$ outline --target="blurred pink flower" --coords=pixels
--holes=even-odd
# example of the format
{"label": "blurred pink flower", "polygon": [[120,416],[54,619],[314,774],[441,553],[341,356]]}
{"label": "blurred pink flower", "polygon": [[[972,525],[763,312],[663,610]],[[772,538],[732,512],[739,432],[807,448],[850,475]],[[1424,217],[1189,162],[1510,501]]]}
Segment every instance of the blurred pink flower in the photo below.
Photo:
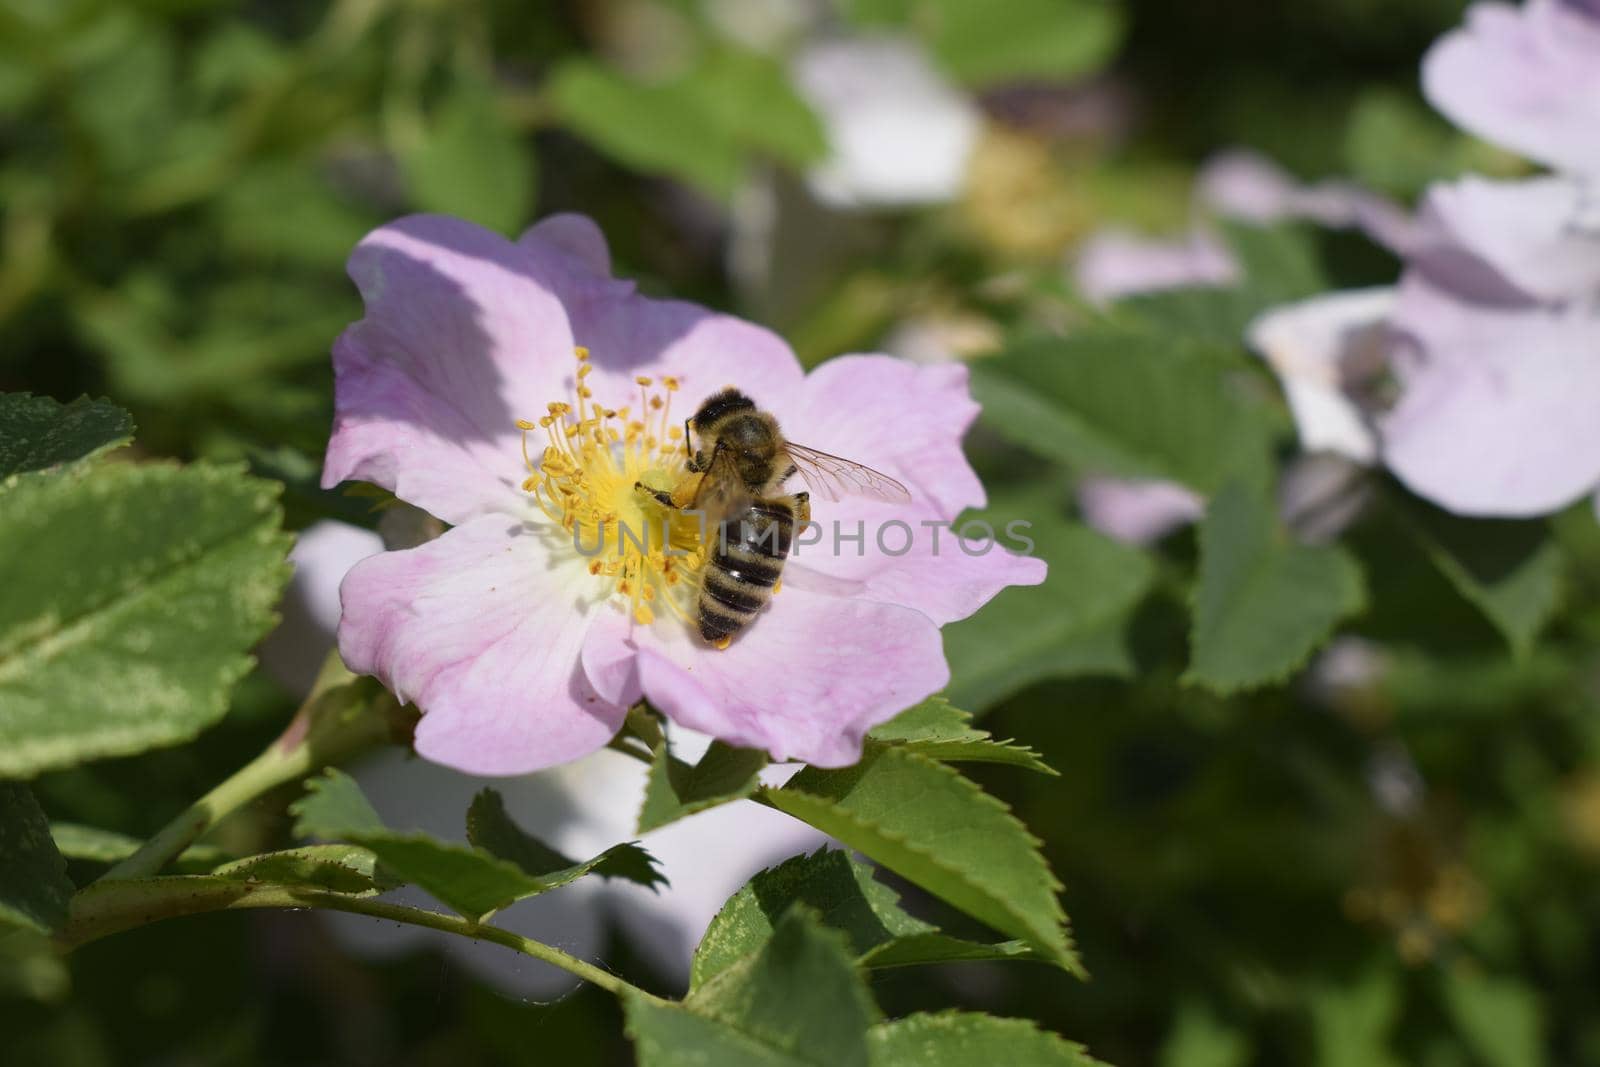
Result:
{"label": "blurred pink flower", "polygon": [[1258,317],[1248,329],[1248,342],[1273,368],[1283,386],[1305,453],[1331,452],[1366,465],[1375,461],[1378,446],[1371,426],[1370,383],[1386,372],[1388,355],[1388,317],[1396,301],[1393,287],[1330,293],[1274,308]]}
{"label": "blurred pink flower", "polygon": [[[370,480],[453,526],[441,538],[409,551],[385,553],[357,564],[342,585],[341,652],[353,671],[372,674],[423,711],[415,746],[428,759],[479,775],[518,774],[576,759],[605,745],[629,706],[644,696],[678,724],[783,758],[841,767],[857,760],[865,731],[942,687],[949,678],[938,627],[969,615],[1005,586],[1041,582],[1045,564],[998,549],[968,556],[925,530],[985,501],[982,487],[961,452],[960,439],[976,414],[962,366],[916,367],[883,355],[836,358],[807,375],[783,341],[757,326],[686,303],[648,299],[610,275],[606,242],[592,222],[574,215],[548,218],[515,243],[458,219],[419,215],[382,227],[360,242],[348,266],[366,302],[366,317],[346,330],[335,345],[336,412],[323,481]],[[813,517],[840,537],[798,552],[766,612],[726,650],[714,650],[692,634],[693,603],[659,536],[642,546],[617,532],[659,529],[670,515],[632,487],[637,479],[663,487],[684,470],[679,423],[707,396],[731,382],[749,394],[798,441],[874,466],[908,485],[913,503],[816,500]],[[907,551],[877,535],[892,520],[913,531]],[[588,550],[600,531],[609,531],[599,555],[585,556],[573,542],[577,531]],[[524,454],[525,435],[552,443]]]}
{"label": "blurred pink flower", "polygon": [[1223,217],[1256,224],[1268,224],[1284,220],[1304,220],[1332,229],[1359,228],[1387,246],[1406,240],[1412,223],[1402,206],[1349,180],[1329,179],[1310,184],[1303,183],[1273,161],[1254,151],[1234,148],[1218,153],[1207,160],[1196,179],[1197,198],[1203,207]]}
{"label": "blurred pink flower", "polygon": [[1423,86],[1430,103],[1465,130],[1559,170],[1600,177],[1600,6],[1592,0],[1529,0],[1520,9],[1504,3],[1478,3],[1469,9],[1465,26],[1440,38],[1423,62]]}
{"label": "blurred pink flower", "polygon": [[[585,858],[623,841],[640,839],[667,870],[671,883],[655,892],[624,881],[590,878],[512,906],[496,916],[495,924],[593,960],[603,950],[607,916],[624,928],[631,942],[662,974],[681,983],[700,935],[723,902],[754,873],[788,856],[818,847],[827,839],[801,822],[752,803],[739,802],[708,810],[642,836],[633,831],[643,798],[647,768],[621,753],[603,750],[558,768],[513,779],[486,780],[464,775],[392,748],[361,761],[350,769],[387,824],[398,829],[423,831],[445,840],[463,840],[465,813],[474,795],[487,785],[500,791],[516,823],[566,855]],[[338,585],[352,565],[385,549],[379,535],[338,522],[322,521],[303,531],[290,555],[295,571],[286,598],[285,619],[259,650],[268,671],[296,693],[307,692],[316,667],[333,647],[339,614]],[[325,916],[341,940],[366,955],[386,956],[432,945],[509,995],[556,996],[577,984],[570,974],[495,946],[423,929],[333,913]],[[675,728],[673,748],[684,759],[696,760],[710,739]],[[388,899],[428,907],[438,906],[420,889],[398,890]],[[787,778],[790,768],[774,767],[763,773],[771,784]]]}
{"label": "blurred pink flower", "polygon": [[1126,296],[1169,289],[1226,285],[1238,280],[1238,269],[1227,247],[1217,238],[1200,229],[1176,238],[1145,237],[1120,229],[1108,229],[1091,236],[1078,251],[1073,274],[1078,288],[1092,303],[1107,303]]}
{"label": "blurred pink flower", "polygon": [[832,153],[808,175],[812,191],[823,203],[842,208],[892,207],[949,202],[961,193],[980,130],[981,115],[976,102],[945,79],[918,45],[906,38],[851,38],[818,42],[803,49],[792,64],[796,87],[822,120]]}
{"label": "blurred pink flower", "polygon": [[1077,498],[1082,517],[1089,526],[1114,539],[1129,544],[1151,544],[1177,529],[1199,519],[1204,514],[1205,500],[1193,491],[1177,483],[1151,479],[1132,479],[1095,476],[1082,479],[1078,485]]}
{"label": "blurred pink flower", "polygon": [[1509,517],[1542,515],[1561,508],[1600,486],[1600,261],[1600,238],[1584,186],[1560,177],[1501,183],[1473,179],[1432,189],[1421,212],[1423,239],[1410,250],[1392,323],[1397,338],[1391,358],[1400,398],[1379,423],[1384,463],[1416,493],[1460,514]]}

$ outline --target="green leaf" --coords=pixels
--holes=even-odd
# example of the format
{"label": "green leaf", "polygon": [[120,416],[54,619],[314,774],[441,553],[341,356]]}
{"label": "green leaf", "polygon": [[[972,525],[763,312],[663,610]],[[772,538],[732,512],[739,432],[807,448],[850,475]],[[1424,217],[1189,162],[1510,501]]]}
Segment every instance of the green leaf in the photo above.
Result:
{"label": "green leaf", "polygon": [[[105,864],[115,864],[133,855],[142,843],[139,839],[113,831],[67,822],[52,822],[50,831],[57,848],[66,859]],[[215,846],[200,844],[185,849],[174,862],[174,867],[182,873],[205,873],[230,859],[227,853]]]}
{"label": "green leaf", "polygon": [[1312,1029],[1319,1067],[1401,1067],[1402,1061],[1390,1049],[1390,1036],[1401,1008],[1401,990],[1397,975],[1388,970],[1374,969],[1349,985],[1325,987],[1317,992],[1311,1004]]}
{"label": "green leaf", "polygon": [[937,928],[902,911],[896,892],[875,880],[870,867],[837,850],[820,849],[809,855],[797,856],[760,873],[730,898],[712,921],[695,952],[691,970],[691,988],[697,988],[762,947],[791,906],[798,903],[813,911],[823,924],[844,934],[859,965],[875,967],[968,960],[1033,959],[1026,945],[1011,941],[992,946],[941,935]]}
{"label": "green leaf", "polygon": [[533,200],[535,173],[531,149],[501,112],[492,87],[470,77],[456,81],[448,96],[440,103],[423,140],[400,154],[401,167],[413,200],[421,209],[464,217],[501,232],[511,232],[527,221]]}
{"label": "green leaf", "polygon": [[589,60],[570,60],[557,69],[548,84],[555,111],[575,132],[627,166],[684,180],[717,197],[728,197],[739,186],[748,154],[766,154],[798,167],[821,157],[828,147],[820,123],[795,93],[784,69],[771,58],[733,49],[716,49],[701,57],[684,76],[658,84],[641,84]]}
{"label": "green leaf", "polygon": [[134,429],[131,417],[127,412],[105,400],[93,400],[84,395],[64,406],[51,398],[22,393],[0,394],[0,482],[17,473],[46,470],[82,460],[127,443],[132,437]]}
{"label": "green leaf", "polygon": [[759,951],[727,968],[684,998],[686,1008],[714,1019],[797,1062],[819,1066],[867,1063],[866,1030],[879,1016],[841,933],[824,928],[805,907],[789,908]]}
{"label": "green leaf", "polygon": [[114,464],[93,469],[80,479],[25,480],[0,497],[0,662],[0,776],[23,777],[101,757],[129,754],[191,738],[225,713],[232,684],[250,668],[249,650],[274,621],[273,608],[289,572],[285,561],[289,538],[280,531],[276,487],[231,467]]}
{"label": "green leaf", "polygon": [[1267,305],[1282,304],[1324,293],[1334,287],[1320,263],[1316,242],[1316,232],[1309,224],[1289,222],[1265,226],[1232,221],[1222,224],[1228,244],[1243,273],[1243,287]]}
{"label": "green leaf", "polygon": [[[307,781],[308,793],[291,807],[297,835],[341,839],[370,849],[384,867],[405,882],[412,882],[473,922],[484,922],[494,913],[519,900],[563,886],[602,866],[631,878],[652,863],[636,846],[617,846],[584,863],[533,873],[486,851],[445,842],[420,833],[404,833],[387,829],[351,777],[332,769],[323,777]],[[525,834],[518,842],[487,806],[479,808],[479,825],[490,839],[528,855],[532,851]],[[547,851],[540,859],[562,858]]]}
{"label": "green leaf", "polygon": [[822,928],[804,908],[795,908],[784,916],[758,952],[721,971],[715,980],[697,989],[682,1003],[660,1002],[633,993],[624,998],[628,1033],[636,1045],[640,1067],[682,1067],[729,1064],[757,1067],[867,1067],[867,1030],[878,1014],[839,934]]}
{"label": "green leaf", "polygon": [[907,749],[942,761],[959,762],[965,761],[1003,763],[1053,775],[1057,773],[1029,748],[1011,741],[995,741],[990,733],[971,727],[971,715],[954,707],[946,698],[937,696],[929,698],[868,732],[871,739],[888,744],[897,744]]}
{"label": "green leaf", "polygon": [[983,418],[999,434],[1023,448],[1087,473],[1177,481],[1207,495],[1234,479],[1265,490],[1270,478],[1271,425],[1262,403],[1248,396],[1233,379],[1239,372],[1209,346],[1155,334],[1146,329],[1092,327],[1066,337],[1020,342],[1001,356],[974,364],[974,392],[983,406]]}
{"label": "green leaf", "polygon": [[753,795],[760,783],[759,773],[769,762],[763,751],[736,748],[714,741],[699,761],[692,766],[673,757],[664,743],[656,748],[638,821],[638,833],[645,833],[682,818],[718,805]]}
{"label": "green leaf", "polygon": [[366,848],[343,844],[327,844],[306,846],[252,856],[216,867],[211,873],[217,877],[292,885],[308,885],[348,894],[372,894],[400,885],[381,871],[376,854]]}
{"label": "green leaf", "polygon": [[1558,610],[1562,593],[1563,557],[1545,522],[1461,518],[1435,508],[1411,504],[1404,516],[1425,552],[1460,595],[1479,609],[1504,637],[1514,654],[1524,659],[1532,650],[1537,636]]}
{"label": "green leaf", "polygon": [[1540,999],[1535,991],[1517,980],[1469,973],[1458,968],[1446,971],[1443,987],[1446,1002],[1459,1029],[1475,1052],[1488,1067],[1541,1067],[1544,1063]]}
{"label": "green leaf", "polygon": [[1127,675],[1132,667],[1125,634],[1131,615],[1152,585],[1156,571],[1147,554],[1062,517],[1053,493],[1033,492],[996,495],[988,514],[1008,520],[1022,518],[1033,524],[1025,533],[1036,543],[1032,552],[1050,565],[1043,584],[1005,589],[973,617],[946,626],[943,632],[952,678],[945,695],[956,705],[981,710],[1039,680],[1088,674]]}
{"label": "green leaf", "polygon": [[1415,93],[1385,88],[1364,90],[1352,108],[1344,134],[1343,155],[1348,173],[1364,185],[1408,200],[1420,194],[1428,184],[1455,176],[1463,170],[1465,138],[1425,105]]}
{"label": "green leaf", "polygon": [[943,68],[968,85],[1002,85],[1032,78],[1064,80],[1092,73],[1113,59],[1122,40],[1122,9],[1101,0],[990,0],[986,3],[973,3],[969,0],[934,0],[933,52]]}
{"label": "green leaf", "polygon": [[822,123],[795,91],[787,70],[782,64],[762,54],[733,49],[717,49],[696,64],[686,84],[716,127],[744,148],[766,154],[797,168],[824,158],[829,147]]}
{"label": "green leaf", "polygon": [[943,763],[903,748],[869,743],[863,759],[853,767],[831,771],[808,766],[781,789],[764,789],[762,795],[771,805],[823,831],[1005,934],[1023,940],[1044,959],[1081,975],[1083,970],[1071,943],[1057,893],[1059,886],[1033,838],[1002,803]]}
{"label": "green leaf", "polygon": [[1162,1047],[1159,1067],[1246,1067],[1251,1050],[1248,1040],[1240,1033],[1223,1025],[1202,1003],[1185,1000],[1180,1006],[1172,1029]]}
{"label": "green leaf", "polygon": [[1244,284],[1225,287],[1215,286],[1173,289],[1134,294],[1117,300],[1112,309],[1113,320],[1120,324],[1145,327],[1168,337],[1179,337],[1224,348],[1242,348],[1248,327],[1254,319],[1273,304],[1273,300]]}
{"label": "green leaf", "polygon": [[624,995],[626,1032],[636,1046],[638,1067],[719,1067],[724,1064],[745,1067],[793,1067],[815,1061],[795,1058],[783,1047],[743,1032],[718,1020],[700,1015],[674,1002],[648,1000],[637,993]]}
{"label": "green leaf", "polygon": [[1006,84],[1028,79],[1060,80],[1079,77],[1099,69],[1113,58],[1122,36],[1123,22],[1119,6],[1103,0],[989,0],[983,4],[964,0],[929,0],[926,7],[931,25],[931,47],[943,67],[961,81],[975,85]]}
{"label": "green leaf", "polygon": [[592,859],[581,863],[570,859],[529,835],[512,821],[498,791],[485,789],[477,794],[469,808],[467,819],[468,840],[475,846],[490,854],[513,863],[528,873],[545,878],[553,889],[590,872],[608,878],[622,878],[650,888],[667,883],[650,854],[635,844],[622,844],[609,848]]}
{"label": "green leaf", "polygon": [[730,133],[713,123],[692,87],[679,83],[651,86],[638,84],[595,62],[573,59],[556,68],[546,87],[558,115],[577,134],[630,168],[679,178],[717,197],[729,197],[739,184],[742,171],[742,154]]}
{"label": "green leaf", "polygon": [[1184,680],[1224,693],[1280,681],[1301,666],[1339,621],[1359,611],[1364,605],[1363,581],[1356,561],[1341,547],[1308,547],[1288,542],[1262,497],[1239,486],[1230,486],[1213,500],[1199,533],[1200,562],[1191,635],[1192,659]]}
{"label": "green leaf", "polygon": [[30,789],[21,782],[0,781],[0,925],[18,926],[40,933],[50,933],[65,924],[74,888],[66,874],[65,862],[52,841],[48,823]]}
{"label": "green leaf", "polygon": [[1005,1018],[965,1012],[947,1012],[935,1014],[915,1014],[875,1026],[868,1034],[872,1067],[997,1067],[1094,1067],[1095,1062],[1081,1046],[1041,1029],[1029,1020]]}

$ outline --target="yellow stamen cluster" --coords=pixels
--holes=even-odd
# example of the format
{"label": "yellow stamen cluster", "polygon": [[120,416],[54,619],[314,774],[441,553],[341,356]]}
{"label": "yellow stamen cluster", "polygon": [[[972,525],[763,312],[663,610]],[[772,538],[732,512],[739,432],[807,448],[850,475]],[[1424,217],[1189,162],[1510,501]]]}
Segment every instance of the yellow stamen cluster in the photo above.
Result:
{"label": "yellow stamen cluster", "polygon": [[[587,381],[593,370],[587,349],[578,347],[573,402],[553,401],[537,422],[518,419],[524,460],[529,473],[522,486],[578,550],[588,556],[589,573],[609,583],[611,594],[627,598],[632,616],[643,625],[653,622],[661,605],[687,622],[691,620],[699,570],[705,558],[699,520],[661,503],[636,485],[672,492],[677,500],[694,477],[687,472],[682,428],[671,423],[671,398],[680,383],[670,375],[659,380],[638,376],[639,410],[636,417],[630,406],[612,409],[596,404]],[[528,436],[542,430],[547,442],[537,464],[529,455]]]}

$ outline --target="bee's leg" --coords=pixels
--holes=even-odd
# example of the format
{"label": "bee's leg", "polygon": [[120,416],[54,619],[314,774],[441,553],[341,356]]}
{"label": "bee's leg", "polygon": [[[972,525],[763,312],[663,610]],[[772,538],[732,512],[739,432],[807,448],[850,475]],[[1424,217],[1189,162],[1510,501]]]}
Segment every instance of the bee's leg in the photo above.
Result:
{"label": "bee's leg", "polygon": [[690,435],[690,431],[692,416],[684,420],[684,440],[687,458],[691,461],[694,459],[694,450]]}
{"label": "bee's leg", "polygon": [[802,491],[792,495],[792,507],[797,525],[804,525],[810,523],[811,517],[810,495],[808,491]]}
{"label": "bee's leg", "polygon": [[634,487],[636,491],[641,491],[649,495],[662,505],[670,509],[681,510],[672,497],[670,491],[654,489],[647,486],[640,482],[635,482]]}

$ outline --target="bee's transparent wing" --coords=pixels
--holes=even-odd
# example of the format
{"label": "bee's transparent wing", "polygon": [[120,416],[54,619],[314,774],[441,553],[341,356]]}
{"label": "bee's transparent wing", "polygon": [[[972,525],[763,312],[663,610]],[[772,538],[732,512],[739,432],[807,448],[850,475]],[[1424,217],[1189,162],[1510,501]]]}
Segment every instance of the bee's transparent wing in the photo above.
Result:
{"label": "bee's transparent wing", "polygon": [[713,521],[719,521],[748,507],[751,497],[740,476],[733,452],[718,444],[696,489],[692,509],[705,513]]}
{"label": "bee's transparent wing", "polygon": [[894,478],[859,463],[791,442],[785,444],[785,450],[802,478],[813,492],[833,502],[846,495],[899,503],[910,502],[911,495],[905,486]]}

